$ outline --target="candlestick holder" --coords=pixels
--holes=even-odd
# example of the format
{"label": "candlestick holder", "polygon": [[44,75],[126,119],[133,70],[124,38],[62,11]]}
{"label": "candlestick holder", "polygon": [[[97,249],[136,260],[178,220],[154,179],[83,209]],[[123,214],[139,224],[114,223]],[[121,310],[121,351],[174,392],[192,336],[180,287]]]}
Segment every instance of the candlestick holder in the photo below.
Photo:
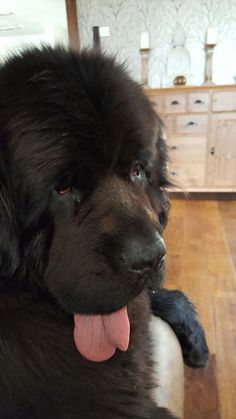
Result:
{"label": "candlestick holder", "polygon": [[148,85],[148,60],[150,49],[148,48],[140,48],[141,60],[141,82],[144,87],[147,87]]}
{"label": "candlestick holder", "polygon": [[216,84],[212,81],[213,73],[213,55],[216,44],[206,44],[205,47],[206,54],[205,73],[205,80],[203,84],[204,85],[211,86],[209,85],[214,85]]}

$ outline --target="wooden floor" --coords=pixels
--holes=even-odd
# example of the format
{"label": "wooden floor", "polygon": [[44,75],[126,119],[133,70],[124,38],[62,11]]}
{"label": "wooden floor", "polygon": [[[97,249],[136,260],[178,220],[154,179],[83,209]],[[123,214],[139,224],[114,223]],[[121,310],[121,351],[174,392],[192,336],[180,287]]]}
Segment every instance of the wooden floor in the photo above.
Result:
{"label": "wooden floor", "polygon": [[166,231],[165,237],[167,245],[167,287],[171,289],[179,289],[185,292],[195,304],[206,333],[211,355],[208,367],[204,370],[193,370],[186,368],[185,405],[185,419],[236,419],[236,200],[189,199],[189,200],[173,198],[169,224]]}

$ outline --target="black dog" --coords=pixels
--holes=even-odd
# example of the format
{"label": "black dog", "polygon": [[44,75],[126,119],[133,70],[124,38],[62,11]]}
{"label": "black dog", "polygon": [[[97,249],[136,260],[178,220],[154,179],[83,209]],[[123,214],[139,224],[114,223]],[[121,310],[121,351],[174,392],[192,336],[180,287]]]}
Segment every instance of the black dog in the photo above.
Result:
{"label": "black dog", "polygon": [[[153,385],[150,339],[148,329],[150,314],[148,288],[161,288],[165,247],[161,236],[167,221],[169,203],[166,191],[168,186],[165,142],[163,138],[163,127],[141,90],[114,61],[92,53],[75,54],[61,49],[44,48],[26,51],[23,55],[10,58],[0,71],[0,318],[0,419],[151,418],[173,418],[167,410],[156,406],[149,395]],[[186,362],[196,366],[206,363],[207,351],[204,335],[191,305],[183,294],[162,290],[151,294],[153,311],[172,325],[183,347]],[[191,337],[195,333],[200,346]],[[188,316],[181,315],[183,310],[188,312]]]}

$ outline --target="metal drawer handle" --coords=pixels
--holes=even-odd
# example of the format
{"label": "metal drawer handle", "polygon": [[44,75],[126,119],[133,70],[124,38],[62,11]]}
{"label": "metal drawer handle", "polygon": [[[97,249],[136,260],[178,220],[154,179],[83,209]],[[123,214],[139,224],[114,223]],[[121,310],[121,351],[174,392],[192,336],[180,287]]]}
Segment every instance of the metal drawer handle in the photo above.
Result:
{"label": "metal drawer handle", "polygon": [[211,147],[210,150],[210,154],[213,156],[215,153],[215,147]]}
{"label": "metal drawer handle", "polygon": [[178,148],[178,147],[174,145],[169,148],[172,150],[177,150]]}
{"label": "metal drawer handle", "polygon": [[198,124],[197,123],[193,121],[189,121],[186,125],[187,126],[195,126],[193,125],[197,126]]}
{"label": "metal drawer handle", "polygon": [[181,103],[176,100],[175,100],[171,102],[171,105],[181,105],[179,104]]}
{"label": "metal drawer handle", "polygon": [[171,173],[172,176],[176,176],[177,174],[178,173],[174,171],[172,172]]}
{"label": "metal drawer handle", "polygon": [[197,99],[197,101],[196,99],[194,103],[197,104],[204,104],[204,101],[203,101],[199,99]]}

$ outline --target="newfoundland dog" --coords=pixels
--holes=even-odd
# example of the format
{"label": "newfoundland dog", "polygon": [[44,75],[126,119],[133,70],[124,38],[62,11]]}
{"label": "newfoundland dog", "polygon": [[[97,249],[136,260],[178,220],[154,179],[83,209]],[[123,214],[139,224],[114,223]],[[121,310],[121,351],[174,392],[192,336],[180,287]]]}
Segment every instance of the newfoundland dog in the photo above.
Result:
{"label": "newfoundland dog", "polygon": [[60,48],[45,47],[41,49],[30,49],[7,60],[0,68],[0,346],[0,419],[62,419],[169,418],[173,417],[166,409],[158,407],[151,398],[151,389],[155,384],[152,377],[151,344],[148,328],[151,310],[170,324],[179,338],[186,364],[201,367],[207,360],[207,349],[204,334],[191,304],[183,294],[177,291],[158,290],[162,285],[165,249],[162,233],[167,221],[169,203],[166,190],[168,186],[166,149],[163,126],[141,89],[112,58],[106,58],[94,52],[77,54]]}

